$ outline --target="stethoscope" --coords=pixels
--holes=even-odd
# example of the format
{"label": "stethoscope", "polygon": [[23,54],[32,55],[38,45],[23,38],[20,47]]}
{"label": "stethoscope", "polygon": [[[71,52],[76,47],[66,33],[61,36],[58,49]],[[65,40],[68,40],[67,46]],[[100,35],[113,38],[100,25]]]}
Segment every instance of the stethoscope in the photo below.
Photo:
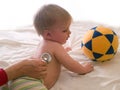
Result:
{"label": "stethoscope", "polygon": [[41,56],[41,57],[45,62],[49,63],[52,59],[51,55],[48,53],[43,53]]}

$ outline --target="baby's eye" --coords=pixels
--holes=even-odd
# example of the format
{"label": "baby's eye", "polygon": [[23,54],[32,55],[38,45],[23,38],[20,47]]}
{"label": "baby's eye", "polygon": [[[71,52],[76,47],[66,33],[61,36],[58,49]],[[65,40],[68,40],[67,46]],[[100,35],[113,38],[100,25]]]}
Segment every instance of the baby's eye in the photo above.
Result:
{"label": "baby's eye", "polygon": [[63,32],[67,32],[67,30],[63,30]]}
{"label": "baby's eye", "polygon": [[63,30],[63,32],[67,32],[67,30]]}

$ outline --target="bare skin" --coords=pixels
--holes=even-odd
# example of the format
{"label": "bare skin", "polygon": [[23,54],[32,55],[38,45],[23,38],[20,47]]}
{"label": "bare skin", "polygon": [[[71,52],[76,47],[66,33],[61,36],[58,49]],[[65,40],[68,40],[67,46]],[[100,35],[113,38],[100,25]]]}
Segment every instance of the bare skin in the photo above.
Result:
{"label": "bare skin", "polygon": [[[62,45],[65,44],[69,37],[71,33],[69,29],[72,19],[70,15],[67,11],[60,7],[56,5],[47,5],[49,6],[44,6],[36,15],[34,21],[35,28],[37,31],[38,35],[42,36],[43,40],[41,40],[40,45],[39,45],[37,50],[34,56],[33,57],[38,59],[39,57],[40,59],[44,52],[45,53],[49,53],[51,55],[52,59],[50,63],[48,63],[47,68],[47,74],[43,80],[44,80],[44,84],[48,89],[48,90],[54,85],[58,78],[60,74],[61,70],[61,65],[62,65],[69,70],[76,73],[81,74],[85,74],[91,72],[93,69],[93,65],[91,63],[87,63],[83,65],[76,61],[71,58],[73,57],[70,57]],[[68,52],[71,49],[67,49]]]}
{"label": "bare skin", "polygon": [[[25,59],[27,60],[23,60],[12,65],[6,68],[5,71],[8,77],[8,80],[12,80],[21,76],[27,75],[34,78],[40,79],[45,77],[46,76],[47,64],[41,60],[40,62],[40,59],[35,60],[37,59]],[[30,73],[33,72],[35,73]]]}
{"label": "bare skin", "polygon": [[91,72],[93,70],[93,66],[89,63],[87,63],[87,64],[83,66],[76,61],[71,58],[67,53],[63,46],[60,44],[53,41],[45,40],[41,41],[43,42],[39,42],[41,43],[35,56],[36,58],[40,58],[41,54],[45,52],[46,52],[50,53],[52,57],[52,61],[48,64],[47,72],[47,76],[44,78],[44,82],[45,86],[49,89],[54,85],[58,78],[61,71],[61,64],[69,70],[76,73],[81,74],[85,74]]}
{"label": "bare skin", "polygon": [[93,65],[91,63],[87,63],[83,65],[76,61],[71,57],[69,55],[62,45],[67,41],[71,33],[69,29],[71,22],[68,21],[67,23],[58,23],[56,24],[48,30],[44,30],[44,32],[42,34],[43,40],[41,40],[40,45],[38,47],[37,52],[36,52],[34,57],[36,58],[40,58],[42,54],[42,53],[46,53],[46,52],[50,54],[52,56],[52,60],[51,61],[48,65],[47,70],[47,74],[45,78],[44,79],[44,85],[49,89],[55,84],[60,74],[61,70],[61,65],[62,65],[69,70],[76,73],[81,74],[85,74],[90,72],[93,71]]}

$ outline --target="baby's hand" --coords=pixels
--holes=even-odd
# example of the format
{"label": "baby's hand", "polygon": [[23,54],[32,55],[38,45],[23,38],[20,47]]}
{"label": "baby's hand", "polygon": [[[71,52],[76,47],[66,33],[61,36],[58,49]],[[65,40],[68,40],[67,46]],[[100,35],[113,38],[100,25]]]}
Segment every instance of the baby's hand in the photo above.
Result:
{"label": "baby's hand", "polygon": [[72,50],[71,47],[67,47],[64,49],[68,52]]}
{"label": "baby's hand", "polygon": [[88,62],[84,63],[82,63],[82,64],[85,69],[85,74],[90,72],[93,71],[94,68],[92,63]]}

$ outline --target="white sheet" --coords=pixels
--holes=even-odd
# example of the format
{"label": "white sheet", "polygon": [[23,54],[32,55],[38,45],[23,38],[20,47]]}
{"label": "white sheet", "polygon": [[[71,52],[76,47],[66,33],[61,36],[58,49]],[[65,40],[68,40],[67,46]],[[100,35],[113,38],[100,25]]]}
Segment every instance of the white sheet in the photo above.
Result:
{"label": "white sheet", "polygon": [[[59,79],[55,85],[51,90],[120,90],[120,70],[119,72],[120,64],[120,47],[119,45],[118,51],[114,58],[110,61],[109,61],[102,63],[93,62],[94,66],[94,71],[85,75],[78,75],[67,70],[68,69],[63,68]],[[0,67],[6,67],[11,64],[15,62],[31,56],[34,52],[40,39],[37,35],[33,27],[27,27],[23,28],[19,28],[15,30],[0,30],[0,52],[1,50],[0,57]],[[86,31],[95,26],[101,24],[90,22],[74,22],[71,26],[71,28],[70,28],[72,32],[70,39],[68,41],[65,46],[69,46],[72,47],[72,51],[69,52],[70,55],[76,60],[80,62],[84,61],[88,62],[92,61],[85,56],[83,54],[80,47],[81,43],[81,40]],[[112,27],[114,30],[118,35],[120,41],[120,32],[119,27]],[[106,25],[104,26],[110,27]]]}

